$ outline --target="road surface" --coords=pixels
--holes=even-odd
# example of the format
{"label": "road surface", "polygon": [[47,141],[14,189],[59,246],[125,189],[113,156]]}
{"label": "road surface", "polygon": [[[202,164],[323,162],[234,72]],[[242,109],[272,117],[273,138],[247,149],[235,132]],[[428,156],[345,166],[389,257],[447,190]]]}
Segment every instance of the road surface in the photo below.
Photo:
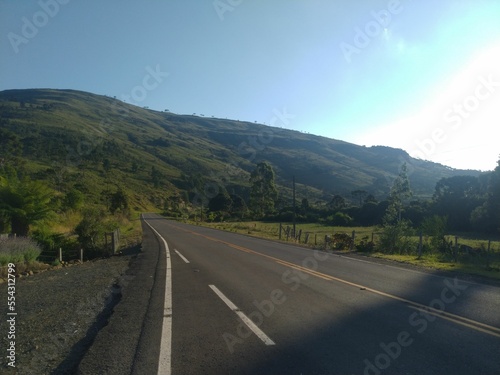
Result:
{"label": "road surface", "polygon": [[166,220],[155,214],[144,214],[145,253],[159,251],[150,298],[131,372],[146,374],[345,374],[500,374],[500,290],[498,286],[474,283],[434,273],[418,271],[371,261],[337,255]]}

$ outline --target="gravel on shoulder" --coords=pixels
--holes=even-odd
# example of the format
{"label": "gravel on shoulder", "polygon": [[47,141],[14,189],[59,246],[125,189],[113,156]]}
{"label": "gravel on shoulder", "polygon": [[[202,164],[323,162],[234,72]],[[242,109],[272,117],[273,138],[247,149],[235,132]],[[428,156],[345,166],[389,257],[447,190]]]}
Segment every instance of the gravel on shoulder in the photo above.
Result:
{"label": "gravel on shoulder", "polygon": [[[121,291],[127,282],[127,271],[140,250],[140,245],[127,251],[125,255],[92,261],[48,271],[26,277],[16,278],[15,293],[15,339],[8,339],[9,328],[7,324],[8,314],[8,284],[4,283],[0,285],[0,296],[3,316],[0,341],[3,352],[0,361],[0,372],[4,374],[74,374],[77,370],[78,364],[93,341],[100,329],[106,325],[114,307],[121,300]],[[9,360],[5,354],[12,340],[15,344],[15,368],[8,366]]]}

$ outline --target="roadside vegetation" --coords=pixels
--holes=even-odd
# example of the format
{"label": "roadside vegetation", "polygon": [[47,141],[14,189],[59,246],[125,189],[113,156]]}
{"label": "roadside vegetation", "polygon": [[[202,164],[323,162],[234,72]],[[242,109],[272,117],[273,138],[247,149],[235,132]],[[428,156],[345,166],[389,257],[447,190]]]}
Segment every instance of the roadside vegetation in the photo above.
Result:
{"label": "roadside vegetation", "polygon": [[3,270],[9,262],[16,264],[16,272],[21,273],[45,269],[49,266],[59,266],[63,262],[80,260],[81,256],[86,260],[110,255],[110,247],[105,234],[120,230],[122,246],[133,245],[141,241],[141,232],[139,214],[129,211],[129,196],[121,188],[114,191],[104,190],[97,201],[73,185],[57,190],[44,181],[33,179],[25,172],[25,168],[15,168],[13,163],[5,163],[0,168],[0,235],[0,267],[3,267],[0,277],[5,276]]}
{"label": "roadside vegetation", "polygon": [[[78,259],[80,250],[84,249],[86,259],[109,255],[109,233],[120,230],[121,246],[133,245],[141,239],[140,212],[160,212],[169,217],[275,239],[280,236],[278,223],[282,223],[281,239],[303,243],[306,238],[309,246],[325,246],[334,249],[351,249],[369,254],[457,268],[470,264],[490,273],[498,272],[498,243],[500,232],[500,164],[493,172],[459,171],[432,163],[410,158],[404,151],[382,147],[363,147],[283,129],[237,121],[177,115],[139,108],[108,97],[73,91],[47,90],[0,91],[0,237],[11,235],[36,241],[40,249],[37,261],[58,265],[60,248],[64,259]],[[0,246],[6,260],[7,246]],[[296,180],[296,190],[292,186],[292,179]]]}
{"label": "roadside vegetation", "polygon": [[[346,199],[338,195],[333,197],[328,207],[312,207],[306,199],[295,203],[295,220],[290,220],[294,217],[293,204],[276,209],[276,200],[266,206],[261,200],[252,213],[252,200],[245,214],[231,212],[231,196],[217,197],[211,201],[206,210],[193,218],[196,223],[219,229],[276,240],[286,241],[317,248],[359,252],[364,254],[441,270],[453,270],[500,279],[500,163],[491,175],[480,178],[466,177],[456,177],[440,180],[436,186],[436,192],[431,200],[424,201],[412,200],[412,193],[406,165],[402,166],[399,174],[394,181],[386,201],[378,202],[366,192],[356,191],[351,194],[358,199],[358,204],[348,204]],[[243,215],[262,217],[260,221],[242,221]],[[252,191],[267,191],[261,187],[264,183],[260,181],[252,187]],[[273,174],[267,171],[268,186],[274,186]]]}
{"label": "roadside vegetation", "polygon": [[[444,239],[447,244],[446,248],[440,247],[440,243],[434,236],[423,236],[423,246],[421,255],[419,257],[419,236],[415,235],[408,238],[410,246],[406,252],[388,252],[379,244],[383,228],[378,226],[367,227],[333,226],[310,223],[302,223],[296,224],[296,231],[302,231],[300,241],[291,237],[287,241],[284,231],[294,225],[290,222],[281,223],[254,221],[244,222],[205,222],[196,224],[212,228],[276,241],[280,241],[279,236],[280,223],[283,229],[281,241],[315,249],[326,249],[345,253],[353,252],[361,254],[443,271],[456,271],[500,279],[500,236],[487,236],[476,233],[460,233],[444,235]],[[458,247],[456,259],[454,257],[454,249],[455,237],[457,237]],[[355,235],[354,245],[351,250],[350,246],[353,231]],[[325,236],[329,236],[333,240],[325,245]],[[308,242],[304,243],[306,234],[309,233]],[[490,244],[490,253],[486,250]]]}

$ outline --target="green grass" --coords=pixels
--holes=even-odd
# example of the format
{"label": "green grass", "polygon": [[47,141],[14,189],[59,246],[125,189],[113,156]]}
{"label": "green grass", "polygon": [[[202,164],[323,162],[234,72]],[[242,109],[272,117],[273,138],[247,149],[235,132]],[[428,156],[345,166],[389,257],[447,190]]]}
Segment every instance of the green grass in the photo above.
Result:
{"label": "green grass", "polygon": [[422,267],[432,269],[443,271],[455,271],[473,275],[476,275],[500,280],[500,268],[499,253],[496,254],[496,261],[490,263],[490,267],[486,267],[485,263],[479,264],[476,262],[467,262],[460,261],[456,263],[451,260],[438,254],[426,254],[419,258],[417,256],[413,255],[385,254],[376,252],[368,255],[375,257]]}
{"label": "green grass", "polygon": [[[154,204],[180,190],[195,191],[190,181],[183,181],[182,176],[192,177],[198,175],[205,177],[203,182],[228,181],[233,186],[243,189],[248,185],[248,172],[255,166],[246,154],[242,154],[238,145],[251,144],[251,139],[260,139],[263,132],[272,135],[271,142],[259,146],[265,147],[258,157],[270,162],[278,172],[276,181],[283,192],[290,193],[288,175],[297,174],[297,193],[311,200],[324,200],[323,186],[333,186],[341,190],[369,189],[374,195],[384,195],[388,192],[384,176],[399,170],[401,151],[382,147],[362,147],[331,139],[247,122],[196,116],[187,116],[159,112],[130,105],[108,97],[72,90],[17,90],[0,92],[4,120],[1,126],[19,135],[21,143],[28,143],[21,158],[29,173],[42,172],[48,167],[66,173],[62,184],[85,180],[89,185],[89,190],[99,192],[107,183],[112,187],[117,183],[132,195],[139,194]],[[451,170],[435,164],[415,160],[412,185],[416,194],[427,196],[433,193],[436,182],[441,178],[469,172]],[[152,188],[149,173],[154,165],[164,176],[162,188]],[[102,172],[102,162],[105,158],[111,162],[112,170],[107,175]],[[93,156],[84,163],[84,174],[78,168],[86,156]],[[140,169],[133,173],[130,169],[133,162],[139,163]],[[168,140],[166,145],[154,144],[159,139]],[[55,176],[48,175],[40,178],[51,181]],[[234,173],[229,172],[228,166],[234,166]],[[144,202],[136,200],[138,207]]]}
{"label": "green grass", "polygon": [[[331,236],[336,233],[347,233],[350,237],[355,230],[356,243],[367,240],[370,241],[373,233],[377,233],[378,227],[347,227],[331,226],[314,223],[296,223],[296,230],[297,234],[302,229],[300,244],[304,245],[308,245],[312,247],[323,247],[326,235]],[[256,221],[250,221],[248,222],[196,223],[209,227],[236,233],[248,235],[266,239],[279,240],[279,223],[272,223]],[[291,232],[293,227],[293,223],[282,223],[282,235],[281,240],[286,241],[285,229],[289,227]],[[310,233],[307,244],[304,244],[306,233]],[[288,242],[299,242],[293,240],[290,235]]]}

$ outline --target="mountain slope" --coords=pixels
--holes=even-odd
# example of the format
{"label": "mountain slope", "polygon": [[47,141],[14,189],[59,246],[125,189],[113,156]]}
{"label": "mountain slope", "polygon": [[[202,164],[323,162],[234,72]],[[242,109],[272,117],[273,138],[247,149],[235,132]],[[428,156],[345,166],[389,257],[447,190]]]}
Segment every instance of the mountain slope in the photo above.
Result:
{"label": "mountain slope", "polygon": [[[248,196],[248,175],[257,163],[265,160],[273,165],[282,194],[288,196],[292,176],[296,177],[299,195],[318,200],[328,200],[332,194],[340,194],[348,198],[353,190],[364,190],[379,197],[385,196],[402,163],[407,162],[412,188],[417,196],[431,196],[438,179],[462,174],[476,175],[480,172],[454,170],[439,164],[413,159],[405,151],[384,147],[364,147],[328,138],[253,123],[159,112],[133,106],[109,97],[71,90],[30,89],[0,91],[0,128],[15,134],[22,145],[22,151],[17,157],[17,163],[24,163],[28,173],[49,181],[55,187],[61,190],[74,185],[99,199],[99,193],[106,189],[122,188],[129,192],[137,209],[161,205],[165,198],[180,194],[183,201],[205,201],[222,189],[244,196]],[[8,159],[8,152],[1,150],[0,158]]]}

